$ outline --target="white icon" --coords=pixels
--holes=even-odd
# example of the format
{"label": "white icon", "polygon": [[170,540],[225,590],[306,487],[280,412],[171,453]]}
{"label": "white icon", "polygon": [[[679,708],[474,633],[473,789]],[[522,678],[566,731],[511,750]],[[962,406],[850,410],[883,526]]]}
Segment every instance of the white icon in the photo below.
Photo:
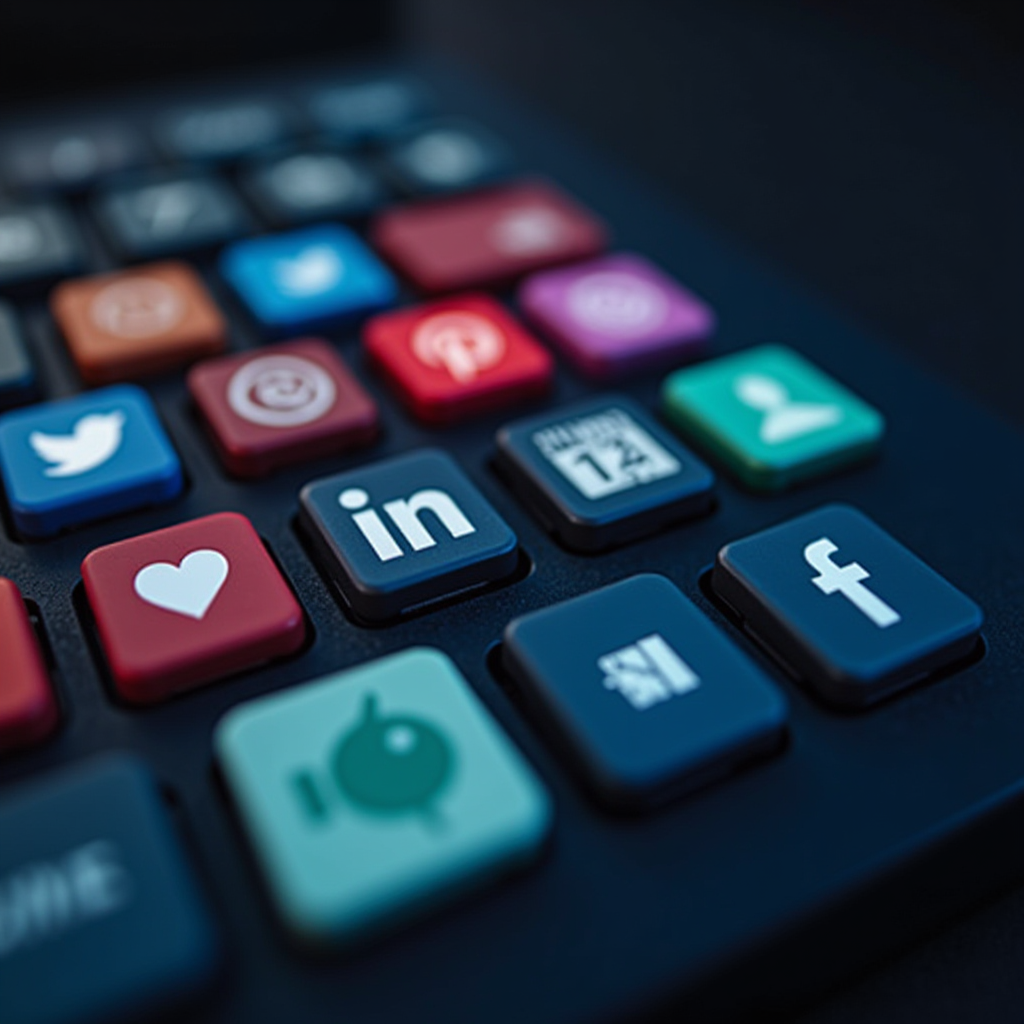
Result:
{"label": "white icon", "polygon": [[230,407],[240,417],[255,424],[272,427],[291,427],[316,421],[332,408],[336,397],[336,386],[330,375],[314,362],[292,355],[270,355],[247,362],[237,370],[228,383],[227,396]]}
{"label": "white icon", "polygon": [[200,549],[190,553],[177,565],[160,562],[150,564],[139,570],[134,579],[134,590],[141,599],[150,604],[170,612],[200,620],[204,617],[226,581],[229,571],[229,562],[223,554],[213,549]]}
{"label": "white icon", "polygon": [[423,178],[440,185],[458,183],[479,173],[485,163],[485,152],[475,140],[461,133],[452,131],[434,131],[420,136],[411,143],[406,151],[407,158],[415,167],[416,173]]}
{"label": "white icon", "polygon": [[357,175],[344,160],[328,155],[303,154],[290,157],[277,164],[269,174],[274,188],[287,198],[287,202],[297,207],[316,207],[341,200],[355,190],[358,183]]}
{"label": "white icon", "polygon": [[681,469],[680,462],[623,410],[613,408],[588,416],[548,426],[532,435],[532,441],[540,451],[584,497],[595,500],[678,473]]}
{"label": "white icon", "polygon": [[132,277],[111,283],[96,295],[90,306],[90,314],[95,325],[105,332],[118,338],[133,339],[159,335],[175,327],[185,316],[186,305],[179,293],[169,285],[155,278]]}
{"label": "white icon", "polygon": [[753,373],[740,375],[734,383],[734,392],[739,400],[749,407],[764,414],[759,433],[760,439],[768,445],[780,444],[835,425],[842,419],[843,412],[840,406],[832,404],[798,402],[792,401],[785,386],[775,378],[765,375]]}
{"label": "white icon", "polygon": [[335,249],[328,245],[311,245],[294,256],[275,260],[274,275],[277,286],[283,293],[300,298],[321,294],[334,288],[342,278],[345,270],[344,263]]}
{"label": "white icon", "polygon": [[560,244],[566,232],[565,221],[559,214],[545,207],[526,207],[507,212],[492,226],[491,241],[498,250],[512,256],[526,256],[547,251]]}
{"label": "white icon", "polygon": [[51,465],[43,471],[46,476],[58,478],[78,476],[106,463],[121,447],[125,415],[120,410],[105,414],[92,413],[81,417],[68,435],[53,435],[34,430],[27,439],[37,457]]}
{"label": "white icon", "polygon": [[[407,499],[392,500],[385,503],[382,508],[415,553],[433,547],[438,543],[418,516],[428,510],[455,540],[474,533],[476,529],[451,497],[442,490],[428,488],[416,492]],[[360,488],[348,488],[340,494],[338,500],[341,507],[353,513],[352,519],[379,559],[385,563],[405,554],[377,511],[366,508],[370,500],[368,493]]]}
{"label": "white icon", "polygon": [[455,311],[440,313],[425,320],[416,328],[411,340],[412,352],[423,364],[432,368],[444,367],[457,382],[465,384],[475,379],[479,372],[495,365],[504,357],[506,347],[504,334],[490,321],[473,313]]}
{"label": "white icon", "polygon": [[691,692],[700,685],[700,679],[694,671],[659,634],[654,633],[632,644],[598,658],[597,665],[605,677],[603,683],[606,689],[619,692],[634,709],[643,710],[676,696]]}
{"label": "white icon", "polygon": [[10,215],[0,217],[0,262],[15,262],[27,260],[35,256],[44,248],[44,236],[42,230],[35,221],[27,217]]}
{"label": "white icon", "polygon": [[23,949],[35,947],[70,930],[114,913],[130,900],[133,894],[134,882],[124,863],[122,851],[113,843],[104,839],[95,839],[56,855],[18,865],[12,873],[0,877],[0,960]]}
{"label": "white icon", "polygon": [[838,547],[828,538],[821,538],[805,546],[804,557],[807,563],[820,574],[810,580],[826,595],[839,592],[878,627],[883,629],[898,623],[902,616],[865,586],[862,581],[870,578],[870,574],[856,561],[843,566],[836,565],[830,557]]}
{"label": "white icon", "polygon": [[576,321],[597,332],[612,335],[630,335],[657,327],[665,320],[668,310],[668,303],[661,291],[648,282],[627,273],[616,271],[599,271],[579,279],[572,284],[567,294],[567,303],[572,316]]}
{"label": "white icon", "polygon": [[172,235],[182,230],[198,213],[201,205],[201,192],[190,182],[174,182],[144,188],[135,194],[134,205],[138,217],[146,222],[154,235]]}

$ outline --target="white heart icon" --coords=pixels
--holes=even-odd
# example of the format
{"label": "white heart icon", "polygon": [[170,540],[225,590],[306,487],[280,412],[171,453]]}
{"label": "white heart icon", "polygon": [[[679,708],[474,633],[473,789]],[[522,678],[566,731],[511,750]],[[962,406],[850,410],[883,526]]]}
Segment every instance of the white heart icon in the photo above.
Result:
{"label": "white heart icon", "polygon": [[227,558],[219,552],[211,549],[201,549],[189,553],[178,566],[163,562],[153,563],[139,570],[134,579],[134,590],[142,600],[160,608],[199,620],[203,618],[227,579],[230,567]]}

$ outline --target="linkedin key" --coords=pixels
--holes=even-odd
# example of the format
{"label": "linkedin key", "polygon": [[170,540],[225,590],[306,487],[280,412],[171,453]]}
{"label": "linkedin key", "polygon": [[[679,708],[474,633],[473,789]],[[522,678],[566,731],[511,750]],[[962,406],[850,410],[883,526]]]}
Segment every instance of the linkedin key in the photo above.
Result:
{"label": "linkedin key", "polygon": [[977,642],[983,616],[978,606],[858,510],[833,504],[723,547],[711,575],[714,589],[743,619],[750,629],[764,640],[826,700],[842,707],[862,707],[905,687],[970,654]]}
{"label": "linkedin key", "polygon": [[169,1009],[209,981],[218,960],[214,933],[150,775],[133,757],[107,756],[25,789],[0,806],[0,1019],[6,1024],[41,1024],[109,1020],[156,1007]]}
{"label": "linkedin key", "polygon": [[518,538],[447,453],[434,449],[423,449],[309,483],[300,495],[300,521],[324,565],[356,615],[371,622],[393,618],[412,608],[509,577],[518,565]]}

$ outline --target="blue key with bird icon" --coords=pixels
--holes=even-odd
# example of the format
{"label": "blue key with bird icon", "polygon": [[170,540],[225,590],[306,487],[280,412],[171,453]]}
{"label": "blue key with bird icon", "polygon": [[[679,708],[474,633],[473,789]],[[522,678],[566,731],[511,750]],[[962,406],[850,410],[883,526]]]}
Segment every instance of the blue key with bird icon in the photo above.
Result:
{"label": "blue key with bird icon", "polygon": [[146,392],[132,385],[120,385],[7,413],[0,418],[0,470],[12,518],[19,533],[30,538],[48,537],[72,526],[172,499],[180,493],[184,482],[180,461]]}

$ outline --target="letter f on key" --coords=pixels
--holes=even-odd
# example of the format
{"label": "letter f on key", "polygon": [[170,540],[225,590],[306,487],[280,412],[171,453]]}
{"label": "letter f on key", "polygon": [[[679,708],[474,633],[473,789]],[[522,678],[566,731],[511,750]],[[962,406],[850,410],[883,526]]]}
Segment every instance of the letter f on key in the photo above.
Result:
{"label": "letter f on key", "polygon": [[871,575],[858,563],[852,562],[843,566],[836,565],[830,557],[838,547],[828,538],[821,538],[805,546],[804,560],[820,574],[811,580],[825,595],[840,592],[879,628],[886,628],[900,621],[901,615],[861,583]]}

